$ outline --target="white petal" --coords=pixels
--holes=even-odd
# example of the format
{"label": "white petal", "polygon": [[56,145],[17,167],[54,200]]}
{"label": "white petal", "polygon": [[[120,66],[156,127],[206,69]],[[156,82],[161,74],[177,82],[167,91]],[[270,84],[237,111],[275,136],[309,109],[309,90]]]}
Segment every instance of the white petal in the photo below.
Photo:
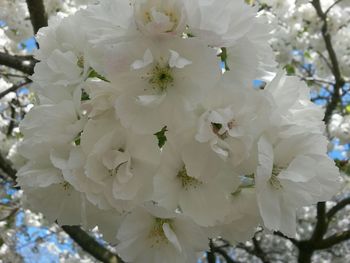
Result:
{"label": "white petal", "polygon": [[164,223],[162,227],[165,235],[167,238],[175,247],[181,254],[182,250],[182,249],[176,235],[168,223]]}
{"label": "white petal", "polygon": [[180,57],[180,56],[177,52],[173,50],[169,50],[171,54],[171,56],[169,60],[169,66],[172,68],[176,67],[177,68],[183,68],[188,65],[192,64],[192,62],[184,58]]}
{"label": "white petal", "polygon": [[137,60],[132,63],[131,68],[137,70],[145,67],[152,63],[153,63],[154,59],[152,54],[150,50],[148,48],[145,52],[142,60]]}

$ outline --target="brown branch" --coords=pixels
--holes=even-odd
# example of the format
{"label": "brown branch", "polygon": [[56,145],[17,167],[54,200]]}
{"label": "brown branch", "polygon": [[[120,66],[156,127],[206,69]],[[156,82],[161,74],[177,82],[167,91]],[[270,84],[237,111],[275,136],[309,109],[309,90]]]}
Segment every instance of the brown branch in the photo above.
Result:
{"label": "brown branch", "polygon": [[210,239],[209,242],[209,246],[210,250],[206,252],[206,256],[207,260],[208,263],[214,263],[216,262],[216,258],[214,250],[213,252],[215,245],[214,247],[214,243],[212,239]]}
{"label": "brown branch", "polygon": [[[226,263],[237,263],[239,262],[231,258],[225,250],[219,247],[213,247],[212,249],[212,253],[216,253],[218,254],[225,259]],[[215,260],[211,262],[215,263],[217,261]],[[210,262],[209,259],[208,262]]]}
{"label": "brown branch", "polygon": [[269,261],[266,257],[266,255],[262,253],[261,249],[260,247],[260,251],[257,251],[257,248],[255,242],[257,242],[253,240],[254,242],[254,246],[255,247],[251,248],[242,243],[238,243],[236,246],[236,247],[245,251],[249,254],[254,256],[261,260],[264,263],[269,263]]}
{"label": "brown branch", "polygon": [[121,259],[118,256],[111,252],[102,245],[96,241],[93,237],[88,234],[78,226],[62,226],[62,229],[75,241],[79,244],[83,250],[87,252],[93,256],[97,259],[105,263],[122,263]]}
{"label": "brown branch", "polygon": [[15,126],[16,109],[16,105],[17,103],[16,99],[12,99],[12,100],[13,101],[9,102],[10,112],[11,110],[10,119],[10,123],[9,123],[6,135],[9,136],[11,136],[14,128]]}
{"label": "brown branch", "polygon": [[4,52],[0,52],[0,65],[3,65],[14,69],[22,72],[26,74],[31,75],[34,73],[34,66],[37,61],[31,56],[26,56],[12,55]]}
{"label": "brown branch", "polygon": [[296,246],[298,246],[299,241],[297,239],[289,237],[285,235],[281,232],[279,231],[275,231],[274,234],[275,235],[283,238],[288,240],[293,244]]}
{"label": "brown branch", "polygon": [[337,244],[346,240],[350,239],[350,230],[344,232],[339,234],[334,235],[325,239],[323,239],[328,229],[329,223],[332,218],[335,214],[346,206],[350,204],[350,198],[346,198],[333,207],[326,214],[326,207],[325,202],[321,202],[317,204],[317,221],[312,237],[308,240],[298,241],[294,244],[299,248],[299,253],[298,262],[303,263],[307,263],[311,262],[311,258],[315,250],[327,249]]}
{"label": "brown branch", "polygon": [[328,211],[327,216],[329,222],[335,214],[339,211],[344,208],[348,205],[350,205],[350,197],[344,199],[339,202]]}
{"label": "brown branch", "polygon": [[269,261],[265,252],[261,247],[259,242],[256,237],[256,233],[255,235],[252,239],[254,247],[255,248],[254,251],[255,252],[254,255],[260,259],[263,263],[267,263],[271,262]]}
{"label": "brown branch", "polygon": [[343,1],[344,0],[339,0],[335,1],[332,5],[331,4],[325,12],[326,15],[330,12],[333,7]]}
{"label": "brown branch", "polygon": [[12,209],[10,213],[6,216],[0,219],[0,221],[6,221],[12,218],[16,215],[19,210],[19,209],[20,208],[16,207]]}
{"label": "brown branch", "polygon": [[350,230],[348,230],[346,231],[341,233],[335,234],[325,239],[320,242],[315,244],[315,249],[321,250],[322,249],[326,249],[331,247],[342,242],[350,239]]}
{"label": "brown branch", "polygon": [[48,25],[48,20],[44,5],[43,0],[26,0],[28,8],[30,15],[30,19],[33,27],[34,33],[35,34],[37,33],[40,28],[45,27]]}
{"label": "brown branch", "polygon": [[334,82],[322,79],[313,77],[309,77],[299,76],[301,80],[306,81],[317,82],[321,84],[333,85],[335,84]]}
{"label": "brown branch", "polygon": [[326,206],[325,202],[319,202],[317,205],[317,221],[312,235],[310,239],[306,240],[300,241],[296,244],[299,250],[298,261],[300,263],[310,263],[313,254],[316,249],[315,244],[319,243],[322,241],[323,237],[327,230],[328,226],[326,214]]}
{"label": "brown branch", "polygon": [[6,78],[27,78],[27,76],[25,75],[16,74],[3,72],[0,71],[0,75],[5,77]]}
{"label": "brown branch", "polygon": [[326,206],[325,202],[319,202],[317,205],[317,222],[312,236],[310,240],[313,242],[317,243],[318,242],[322,239],[327,230],[328,226],[326,214]]}
{"label": "brown branch", "polygon": [[16,175],[17,171],[10,165],[9,161],[4,158],[0,152],[0,169],[4,172],[14,181],[16,181]]}
{"label": "brown branch", "polygon": [[333,69],[331,64],[328,60],[323,54],[322,52],[318,51],[315,52],[323,59],[323,60],[326,64],[328,68],[332,71]]}
{"label": "brown branch", "polygon": [[31,83],[31,80],[27,79],[29,80],[27,81],[26,82],[15,85],[11,85],[13,86],[8,89],[0,93],[0,99],[7,95],[8,93],[17,91],[20,88]]}
{"label": "brown branch", "polygon": [[333,46],[331,36],[328,31],[328,20],[327,13],[323,12],[320,0],[313,0],[311,2],[315,9],[319,18],[320,18],[323,23],[321,30],[323,39],[325,43],[326,49],[328,53],[331,64],[331,69],[335,79],[334,89],[330,103],[327,105],[324,120],[327,124],[330,119],[333,112],[341,101],[341,89],[345,83],[341,73],[339,64],[337,56]]}

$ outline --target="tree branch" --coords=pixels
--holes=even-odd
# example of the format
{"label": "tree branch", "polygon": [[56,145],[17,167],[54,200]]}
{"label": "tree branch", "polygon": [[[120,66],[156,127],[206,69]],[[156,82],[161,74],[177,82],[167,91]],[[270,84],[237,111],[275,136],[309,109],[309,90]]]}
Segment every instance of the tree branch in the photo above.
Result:
{"label": "tree branch", "polygon": [[316,243],[320,241],[323,237],[327,230],[328,225],[327,221],[326,212],[326,206],[325,202],[319,202],[317,205],[317,221],[313,234],[311,238],[311,242],[315,242]]}
{"label": "tree branch", "polygon": [[27,79],[29,80],[27,81],[26,82],[15,85],[11,85],[13,86],[8,89],[0,93],[0,99],[7,95],[8,93],[17,91],[20,88],[31,83],[31,80]]}
{"label": "tree branch", "polygon": [[335,82],[333,94],[330,103],[327,105],[324,120],[327,124],[330,119],[333,112],[341,101],[341,89],[345,82],[341,74],[337,56],[333,47],[332,40],[331,36],[328,31],[328,22],[327,13],[323,12],[320,0],[313,0],[311,2],[315,9],[319,18],[320,18],[323,24],[321,31],[330,60],[331,64],[331,69],[335,79]]}
{"label": "tree branch", "polygon": [[30,15],[30,19],[33,27],[34,33],[35,34],[37,33],[40,28],[45,27],[48,25],[48,20],[44,5],[43,0],[26,0],[28,8]]}
{"label": "tree branch", "polygon": [[122,263],[121,259],[116,255],[111,252],[93,238],[78,226],[62,226],[62,228],[72,239],[78,243],[81,248],[93,256],[97,259],[105,263]]}
{"label": "tree branch", "polygon": [[317,83],[329,85],[334,85],[334,82],[326,80],[320,78],[310,77],[306,77],[300,76],[300,79],[304,81],[319,82]]}
{"label": "tree branch", "polygon": [[8,128],[6,134],[8,136],[10,136],[12,133],[15,126],[16,109],[16,107],[15,109],[17,103],[16,99],[12,99],[12,100],[13,101],[9,102],[10,112],[11,110],[10,118],[10,122],[8,126]]}
{"label": "tree branch", "polygon": [[344,199],[339,202],[328,211],[327,216],[328,220],[330,221],[333,216],[339,211],[344,208],[348,205],[350,205],[350,197]]}
{"label": "tree branch", "polygon": [[0,52],[0,65],[3,65],[14,69],[20,71],[29,75],[32,75],[34,72],[34,66],[37,61],[31,56],[27,56],[11,55],[7,53],[4,52]]}
{"label": "tree branch", "polygon": [[216,258],[215,254],[214,249],[215,248],[214,243],[212,239],[210,239],[209,242],[209,246],[210,250],[206,252],[207,262],[210,263],[214,263],[216,262]]}
{"label": "tree branch", "polygon": [[299,253],[298,262],[303,263],[307,263],[311,262],[311,258],[315,250],[327,249],[333,246],[350,238],[350,230],[344,232],[339,234],[334,235],[325,239],[324,240],[324,236],[327,232],[329,223],[331,219],[337,212],[345,207],[345,206],[350,204],[350,198],[346,198],[340,202],[332,208],[326,214],[326,207],[325,202],[321,202],[317,204],[317,221],[312,237],[308,240],[298,241],[295,245],[299,248]]}
{"label": "tree branch", "polygon": [[[213,253],[216,253],[220,255],[225,259],[226,263],[238,263],[238,261],[233,260],[227,253],[225,250],[219,247],[213,247],[212,250]],[[214,263],[217,261],[213,261]]]}
{"label": "tree branch", "polygon": [[12,167],[8,161],[3,157],[1,153],[0,154],[0,169],[4,171],[13,181],[16,181],[16,175],[17,171],[14,169]]}
{"label": "tree branch", "polygon": [[24,79],[28,77],[25,75],[15,74],[11,73],[3,72],[0,71],[0,75],[5,77],[6,78],[12,78],[10,77],[17,78],[24,78]]}
{"label": "tree branch", "polygon": [[275,235],[283,238],[288,240],[294,244],[296,246],[298,246],[299,241],[297,239],[289,237],[285,235],[281,232],[279,231],[275,231],[274,234]]}
{"label": "tree branch", "polygon": [[254,255],[258,257],[263,263],[269,263],[269,261],[265,252],[261,247],[259,242],[256,237],[256,233],[255,235],[252,239],[255,250],[253,251],[255,251]]}
{"label": "tree branch", "polygon": [[329,248],[333,246],[349,239],[350,239],[350,230],[348,230],[346,231],[341,233],[335,234],[325,239],[321,242],[315,244],[315,249],[322,250],[320,249],[325,249]]}
{"label": "tree branch", "polygon": [[332,5],[331,4],[325,12],[326,15],[330,12],[333,7],[343,1],[344,0],[339,0],[335,1]]}
{"label": "tree branch", "polygon": [[0,219],[0,223],[2,221],[7,221],[15,216],[19,210],[19,207],[16,207],[12,209],[8,215]]}
{"label": "tree branch", "polygon": [[328,60],[323,54],[322,52],[318,51],[316,51],[316,52],[326,64],[328,68],[332,71],[333,69],[331,64]]}

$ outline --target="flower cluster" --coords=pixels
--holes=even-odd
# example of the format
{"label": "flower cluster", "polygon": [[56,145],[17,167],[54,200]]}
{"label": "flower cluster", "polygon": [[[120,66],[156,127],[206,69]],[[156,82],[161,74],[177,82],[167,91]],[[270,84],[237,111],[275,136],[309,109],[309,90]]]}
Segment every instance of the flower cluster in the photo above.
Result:
{"label": "flower cluster", "polygon": [[[278,61],[283,64],[296,65],[301,64],[302,67],[306,64],[312,65],[311,70],[303,69],[316,77],[332,80],[333,75],[331,70],[327,64],[330,59],[321,34],[323,23],[312,5],[311,1],[305,0],[263,0],[259,2],[264,9],[264,15],[277,24],[272,38],[270,42],[276,52]],[[349,62],[350,52],[348,46],[350,35],[350,28],[348,18],[350,14],[350,1],[322,0],[320,2],[323,12],[326,12],[328,24],[327,27],[327,33],[331,36],[334,43],[334,49],[337,50],[339,66],[344,77],[350,78],[350,66]],[[303,53],[305,61],[300,61],[300,53]],[[296,54],[296,50],[301,52]]]}
{"label": "flower cluster", "polygon": [[331,137],[335,137],[339,139],[340,143],[341,144],[345,144],[349,143],[350,139],[350,117],[349,115],[345,115],[343,116],[337,113],[336,113],[332,115],[332,116],[328,126],[328,130]]}
{"label": "flower cluster", "polygon": [[[29,17],[30,17],[26,1],[24,0],[0,0],[0,28],[4,27],[7,37],[13,41],[11,48],[16,51],[18,43],[33,36],[33,30],[30,21]],[[75,12],[80,8],[84,8],[88,4],[97,2],[99,0],[64,0],[66,1],[58,0],[45,0],[43,1],[45,8],[46,13],[49,17],[57,13],[61,16],[66,16],[67,14],[71,14]],[[0,39],[1,37],[1,31],[0,33]]]}
{"label": "flower cluster", "polygon": [[[197,252],[207,249],[208,239],[219,235],[233,242],[243,241],[251,236],[259,225],[294,236],[296,227],[296,209],[328,199],[339,189],[338,170],[326,154],[328,143],[324,135],[323,110],[309,101],[309,89],[297,78],[285,76],[282,70],[273,75],[275,67],[273,53],[268,44],[270,29],[263,18],[257,16],[257,10],[239,1],[225,0],[200,1],[196,0],[107,0],[62,19],[52,19],[48,27],[40,30],[37,37],[40,48],[35,55],[38,60],[33,77],[37,103],[20,124],[24,138],[18,150],[28,161],[18,172],[18,183],[23,190],[28,205],[32,210],[43,212],[47,218],[60,224],[80,224],[87,228],[98,226],[106,239],[115,244],[118,254],[127,262],[177,262],[195,262]],[[264,88],[254,88],[253,82],[257,78],[268,82]]]}

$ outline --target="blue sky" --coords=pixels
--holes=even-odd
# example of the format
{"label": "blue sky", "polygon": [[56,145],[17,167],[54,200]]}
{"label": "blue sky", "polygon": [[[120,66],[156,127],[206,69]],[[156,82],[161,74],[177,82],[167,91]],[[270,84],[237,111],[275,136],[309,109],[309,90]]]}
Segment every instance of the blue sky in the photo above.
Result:
{"label": "blue sky", "polygon": [[34,49],[36,49],[36,43],[34,37],[30,38],[22,42],[22,43],[25,47],[25,48],[29,53],[33,52]]}

